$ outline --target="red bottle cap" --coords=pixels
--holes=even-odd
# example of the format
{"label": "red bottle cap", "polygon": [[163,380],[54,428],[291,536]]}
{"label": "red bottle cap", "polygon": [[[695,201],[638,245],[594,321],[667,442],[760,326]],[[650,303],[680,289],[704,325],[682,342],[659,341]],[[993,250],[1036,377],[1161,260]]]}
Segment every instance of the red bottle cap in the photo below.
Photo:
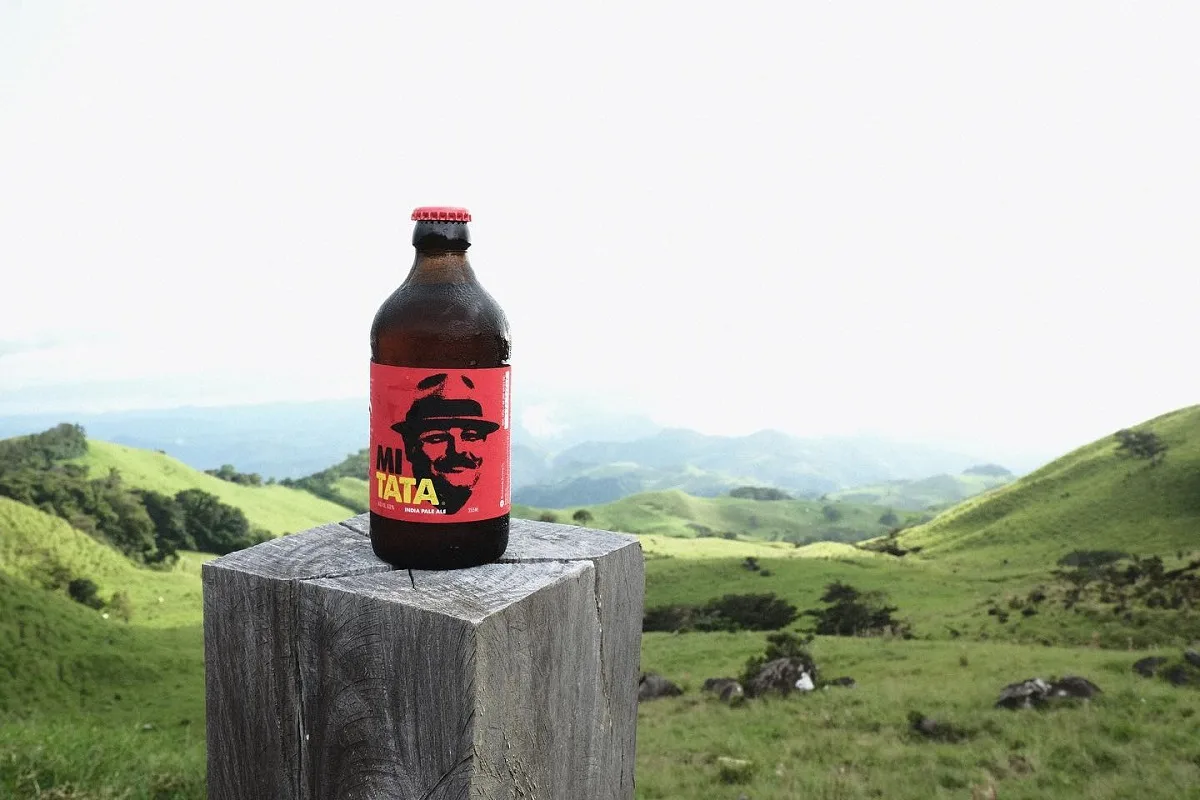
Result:
{"label": "red bottle cap", "polygon": [[418,207],[413,211],[411,219],[415,221],[444,221],[467,222],[471,221],[471,215],[467,209],[459,207],[450,207],[431,206],[427,207]]}

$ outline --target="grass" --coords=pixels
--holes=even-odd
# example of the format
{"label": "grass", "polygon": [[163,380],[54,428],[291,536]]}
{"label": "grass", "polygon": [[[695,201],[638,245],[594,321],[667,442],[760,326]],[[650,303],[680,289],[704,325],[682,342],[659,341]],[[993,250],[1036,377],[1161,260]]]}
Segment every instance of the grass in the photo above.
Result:
{"label": "grass", "polygon": [[761,501],[728,497],[694,497],[676,489],[636,494],[607,504],[557,510],[514,505],[513,515],[534,520],[548,513],[561,522],[569,522],[580,508],[592,515],[591,527],[634,533],[696,538],[705,533],[718,536],[726,533],[756,540],[798,542],[821,540],[855,541],[883,534],[888,528],[878,520],[887,511],[887,507],[845,503],[834,504],[842,514],[836,522],[827,521],[823,509],[828,503],[806,500]]}
{"label": "grass", "polygon": [[332,489],[337,496],[345,499],[349,508],[360,507],[369,504],[369,491],[368,482],[364,479],[345,476],[337,479],[332,483]]}
{"label": "grass", "polygon": [[851,545],[837,542],[820,542],[799,546],[785,542],[773,542],[742,539],[706,538],[690,538],[653,534],[639,534],[645,556],[650,559],[659,558],[681,558],[693,560],[722,559],[742,559],[753,557],[758,559],[827,558],[849,557],[857,559],[882,558],[886,556],[860,550]]}
{"label": "grass", "polygon": [[[1044,602],[1033,617],[1014,613],[1006,624],[985,613],[989,604],[1017,605],[1030,587],[1046,582],[1056,558],[1072,549],[1114,549],[1166,556],[1170,566],[1195,554],[1200,523],[1200,406],[1148,423],[1171,445],[1165,462],[1156,468],[1117,458],[1109,440],[1090,445],[1013,484],[971,501],[899,536],[900,545],[925,549],[900,559],[830,542],[801,546],[766,540],[802,516],[772,502],[691,499],[678,493],[654,493],[637,502],[590,508],[600,528],[663,527],[642,537],[647,558],[646,606],[703,602],[726,593],[775,592],[802,609],[815,607],[826,584],[839,579],[863,590],[883,590],[915,628],[916,640],[818,637],[812,648],[824,676],[851,675],[859,686],[763,700],[732,709],[698,691],[705,678],[735,675],[765,644],[765,634],[644,634],[641,665],[683,685],[684,696],[647,702],[639,707],[637,798],[966,798],[975,787],[994,786],[999,797],[1200,798],[1200,690],[1138,677],[1129,665],[1148,654],[1174,655],[1200,637],[1177,616],[1142,611],[1132,622],[1084,608],[1078,614]],[[207,556],[188,553],[172,570],[144,570],[50,515],[0,498],[0,796],[80,800],[204,797],[204,693],[199,566]],[[271,496],[201,475],[167,458],[99,443],[88,458],[92,467],[116,466],[130,483],[169,492],[190,474],[218,483],[226,503]],[[993,709],[1000,687],[1027,677],[1081,674],[1105,690],[1092,704],[1040,712]],[[123,590],[133,599],[133,618],[123,623],[38,586],[49,563],[96,580],[104,597]],[[906,716],[912,710],[970,729],[974,735],[960,745],[929,742],[908,731]],[[695,538],[690,522],[726,531],[751,512],[758,516],[759,539]],[[742,566],[753,555],[768,576]],[[721,758],[749,761],[735,770]]]}
{"label": "grass", "polygon": [[117,469],[125,483],[134,487],[170,495],[186,489],[199,489],[217,496],[222,502],[241,508],[251,523],[277,535],[302,531],[321,524],[344,519],[353,515],[347,508],[304,491],[277,485],[255,487],[235,484],[200,472],[165,454],[89,439],[89,453],[77,461],[87,466],[93,477],[103,476],[111,469]]}
{"label": "grass", "polygon": [[[761,800],[803,798],[966,798],[974,787],[995,786],[998,797],[1179,798],[1200,796],[1200,751],[1196,744],[1200,692],[1137,677],[1129,668],[1139,654],[1075,648],[1050,648],[992,644],[819,638],[812,647],[819,669],[828,677],[850,675],[858,682],[857,688],[820,690],[812,694],[760,699],[732,709],[698,690],[705,678],[736,675],[747,657],[763,649],[764,636],[751,634],[645,634],[643,642],[643,668],[674,678],[686,691],[682,696],[645,702],[639,708],[637,798],[752,797]],[[1041,711],[1013,711],[992,708],[1002,686],[1032,676],[1082,674],[1099,684],[1104,694],[1090,705]],[[906,714],[911,710],[976,731],[968,742],[957,744],[935,743],[909,732]],[[722,780],[721,757],[751,761],[746,782],[730,785]]]}
{"label": "grass", "polygon": [[[172,570],[136,568],[130,561],[57,518],[0,497],[0,682],[0,797],[60,798],[65,799],[203,797],[204,715],[202,608],[199,565],[211,555],[186,553]],[[133,601],[133,614],[129,623],[72,601],[63,590],[50,591],[39,585],[49,563],[63,566],[74,576],[90,578],[101,586],[100,596],[107,599],[115,591],[126,591]]]}

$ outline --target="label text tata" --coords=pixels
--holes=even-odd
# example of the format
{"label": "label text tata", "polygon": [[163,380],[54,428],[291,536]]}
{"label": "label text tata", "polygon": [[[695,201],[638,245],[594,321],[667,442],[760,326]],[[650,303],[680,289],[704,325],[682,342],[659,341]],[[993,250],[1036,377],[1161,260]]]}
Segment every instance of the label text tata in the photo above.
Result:
{"label": "label text tata", "polygon": [[375,480],[375,495],[377,499],[385,501],[392,500],[406,504],[417,505],[424,503],[437,506],[439,502],[432,480],[428,478],[419,479],[398,474],[403,468],[403,455],[392,448],[379,445],[377,449]]}

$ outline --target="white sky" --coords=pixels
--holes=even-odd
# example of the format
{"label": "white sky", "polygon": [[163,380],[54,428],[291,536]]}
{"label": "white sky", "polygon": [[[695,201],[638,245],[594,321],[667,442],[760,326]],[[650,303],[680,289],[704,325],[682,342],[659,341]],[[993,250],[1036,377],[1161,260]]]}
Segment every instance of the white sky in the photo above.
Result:
{"label": "white sky", "polygon": [[370,318],[411,264],[409,211],[419,204],[467,205],[474,213],[472,263],[513,323],[516,391],[536,384],[613,400],[671,423],[716,433],[742,433],[769,426],[804,435],[865,430],[1052,453],[1200,399],[1200,46],[1200,3],[551,3],[508,2],[329,4],[238,2],[59,3],[0,0],[0,413],[365,395]]}

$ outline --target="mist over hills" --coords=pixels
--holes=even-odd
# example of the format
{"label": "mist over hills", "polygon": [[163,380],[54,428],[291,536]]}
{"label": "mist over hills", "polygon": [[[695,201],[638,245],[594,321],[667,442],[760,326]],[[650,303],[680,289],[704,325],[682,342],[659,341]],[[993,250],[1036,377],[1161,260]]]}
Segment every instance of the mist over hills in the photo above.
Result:
{"label": "mist over hills", "polygon": [[[297,478],[322,470],[367,446],[369,405],[365,398],[223,406],[192,406],[93,413],[59,412],[0,416],[0,439],[39,432],[62,422],[80,423],[90,437],[141,449],[164,451],[196,469],[205,470],[231,463],[243,472],[256,472],[264,477]],[[619,442],[656,433],[661,427],[645,417],[609,411],[594,404],[550,404],[534,395],[516,403],[513,418],[514,479],[523,483],[537,483],[549,474],[551,455],[589,440]]]}
{"label": "mist over hills", "polygon": [[[531,393],[514,408],[512,471],[515,502],[549,508],[610,502],[639,492],[678,489],[697,496],[716,496],[745,484],[779,487],[798,497],[812,497],[860,486],[957,474],[988,459],[947,448],[870,436],[800,438],[768,429],[744,436],[713,436],[686,429],[661,427],[647,417],[608,409],[598,400],[564,400]],[[190,407],[93,413],[53,413],[0,417],[0,438],[40,431],[65,421],[81,424],[90,437],[140,449],[162,451],[196,469],[207,470],[230,464],[240,471],[277,479],[298,478],[324,470],[366,446],[369,410],[365,397],[339,400],[216,407]]]}
{"label": "mist over hills", "polygon": [[514,501],[536,506],[554,507],[607,502],[635,492],[678,487],[698,496],[714,496],[748,483],[781,488],[798,497],[815,497],[851,487],[959,473],[981,462],[979,457],[916,443],[907,443],[867,436],[802,438],[767,429],[744,437],[711,436],[684,429],[665,429],[651,436],[625,442],[585,442],[566,449],[547,460],[543,473],[556,476],[558,480],[532,485],[514,483]]}

